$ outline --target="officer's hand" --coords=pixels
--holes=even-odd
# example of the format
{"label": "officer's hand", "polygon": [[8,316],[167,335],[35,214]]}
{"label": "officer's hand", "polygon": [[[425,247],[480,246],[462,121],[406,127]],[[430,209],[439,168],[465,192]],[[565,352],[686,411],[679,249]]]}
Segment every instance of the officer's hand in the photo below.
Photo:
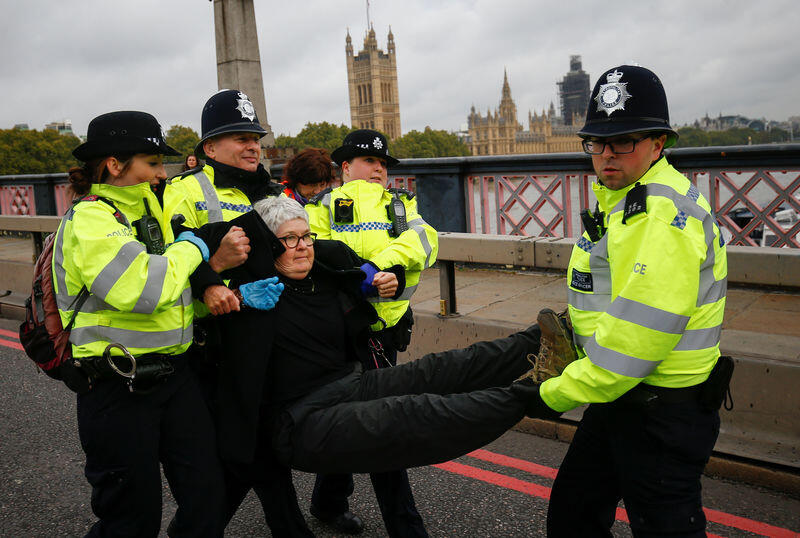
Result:
{"label": "officer's hand", "polygon": [[372,284],[378,291],[379,296],[383,298],[391,298],[396,294],[398,287],[398,280],[396,274],[389,272],[379,272],[375,274]]}
{"label": "officer's hand", "polygon": [[225,286],[221,285],[211,285],[204,290],[203,301],[213,315],[221,315],[240,310],[239,301],[234,292]]}
{"label": "officer's hand", "polygon": [[242,228],[233,225],[223,238],[219,247],[209,261],[212,268],[218,273],[238,266],[242,264],[247,260],[250,250],[249,239],[245,234]]}

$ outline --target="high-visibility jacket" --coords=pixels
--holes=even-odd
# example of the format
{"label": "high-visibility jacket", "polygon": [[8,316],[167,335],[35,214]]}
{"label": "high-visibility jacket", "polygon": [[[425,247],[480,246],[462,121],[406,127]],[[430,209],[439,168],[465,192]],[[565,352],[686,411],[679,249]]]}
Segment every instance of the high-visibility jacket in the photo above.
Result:
{"label": "high-visibility jacket", "polygon": [[199,171],[180,177],[173,178],[165,188],[164,197],[164,217],[167,221],[177,214],[182,214],[186,219],[184,226],[192,228],[198,228],[210,222],[227,222],[251,210],[253,205],[245,193],[234,187],[216,187],[214,183],[214,168],[207,164]]}
{"label": "high-visibility jacket", "polygon": [[[309,215],[311,231],[316,233],[318,238],[340,240],[352,248],[359,256],[370,261],[383,270],[399,264],[405,268],[406,288],[397,300],[378,297],[368,298],[388,328],[397,323],[408,308],[409,300],[418,286],[421,271],[435,262],[438,251],[438,238],[436,230],[426,223],[418,212],[416,200],[403,193],[399,196],[405,207],[408,229],[395,238],[389,235],[392,225],[385,207],[391,203],[392,194],[377,183],[370,183],[364,180],[353,180],[313,198],[305,207]],[[335,222],[335,204],[337,199],[353,199],[353,222]],[[374,325],[373,330],[381,330],[382,324]]]}
{"label": "high-visibility jacket", "polygon": [[[144,199],[148,201],[151,215],[162,222],[161,207],[147,182],[131,186],[117,187],[104,184],[93,184],[90,193],[109,199],[123,215],[122,222],[115,217],[113,207],[101,201],[82,201],[73,206],[64,216],[57,232],[53,255],[53,280],[62,323],[66,325],[71,317],[77,296],[84,286],[90,291],[89,297],[80,309],[70,334],[74,357],[100,356],[110,342],[122,344],[135,356],[153,352],[168,354],[180,354],[187,350],[192,340],[193,306],[188,277],[202,259],[199,249],[187,241],[170,244],[163,255],[148,254],[130,224],[145,215]],[[172,242],[172,230],[161,225],[166,243]],[[121,355],[121,350],[113,349],[112,355]]]}
{"label": "high-visibility jacket", "polygon": [[567,272],[569,312],[581,358],[568,366],[561,376],[543,382],[540,391],[542,399],[554,410],[565,411],[584,403],[613,401],[641,382],[656,386],[675,388],[693,386],[705,381],[719,356],[719,344],[727,287],[727,262],[725,246],[709,204],[688,179],[676,170],[662,157],[634,184],[616,191],[597,184],[593,186],[606,229],[601,239],[593,242],[585,232],[573,249]]}
{"label": "high-visibility jacket", "polygon": [[[252,210],[252,204],[247,195],[239,189],[234,187],[216,187],[214,183],[214,168],[206,163],[199,171],[179,177],[173,178],[165,188],[164,197],[164,217],[167,228],[173,215],[182,214],[185,218],[184,226],[191,228],[199,228],[207,223],[226,222]],[[206,317],[209,313],[208,309],[202,301],[196,299],[194,303],[196,318]]]}

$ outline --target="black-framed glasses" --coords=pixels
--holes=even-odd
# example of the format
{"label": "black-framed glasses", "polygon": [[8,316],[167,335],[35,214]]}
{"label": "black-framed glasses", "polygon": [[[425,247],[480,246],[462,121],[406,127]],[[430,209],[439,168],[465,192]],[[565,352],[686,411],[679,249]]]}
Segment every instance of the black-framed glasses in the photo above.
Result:
{"label": "black-framed glasses", "polygon": [[607,146],[616,154],[628,154],[634,152],[637,143],[649,137],[634,138],[630,137],[625,137],[612,140],[601,140],[583,139],[582,144],[585,153],[592,155],[597,155],[602,154]]}
{"label": "black-framed glasses", "polygon": [[298,236],[294,234],[291,234],[278,238],[285,244],[287,248],[296,248],[298,245],[300,240],[302,239],[305,245],[309,247],[313,245],[316,239],[316,233],[309,232],[302,236]]}

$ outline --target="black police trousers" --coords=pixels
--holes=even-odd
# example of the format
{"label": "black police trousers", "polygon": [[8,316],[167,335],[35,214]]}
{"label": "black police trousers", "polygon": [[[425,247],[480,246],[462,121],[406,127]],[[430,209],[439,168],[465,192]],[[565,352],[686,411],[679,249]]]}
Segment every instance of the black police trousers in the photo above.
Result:
{"label": "black police trousers", "polygon": [[217,455],[213,423],[193,373],[187,366],[184,359],[176,359],[176,371],[149,394],[132,394],[124,383],[115,379],[101,380],[92,390],[77,396],[77,414],[80,440],[86,456],[85,475],[92,487],[91,507],[99,519],[90,530],[88,536],[158,537],[162,516],[162,491],[161,464],[178,507],[170,528],[171,536],[214,537],[223,536],[224,487],[222,470]]}
{"label": "black police trousers", "polygon": [[368,473],[383,472],[447,461],[487,444],[500,436],[524,416],[527,402],[509,385],[530,367],[526,355],[538,352],[540,334],[537,325],[505,338],[475,344],[467,348],[429,354],[415,361],[391,368],[363,371],[359,365],[347,376],[324,386],[289,407],[278,418],[273,442],[279,460],[301,471],[330,473],[353,472]]}
{"label": "black police trousers", "polygon": [[678,403],[657,402],[649,404],[633,401],[625,395],[616,402],[590,405],[583,416],[553,485],[547,519],[548,536],[612,536],[610,529],[615,519],[615,511],[620,499],[624,501],[633,535],[637,537],[666,536],[697,537],[705,536],[706,519],[702,509],[700,476],[710,456],[719,431],[719,413],[702,408],[695,400]]}

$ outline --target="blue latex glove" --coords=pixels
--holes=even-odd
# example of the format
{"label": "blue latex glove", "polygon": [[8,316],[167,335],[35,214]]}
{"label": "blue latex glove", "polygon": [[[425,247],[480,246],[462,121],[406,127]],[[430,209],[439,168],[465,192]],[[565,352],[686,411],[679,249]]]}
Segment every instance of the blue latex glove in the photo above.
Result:
{"label": "blue latex glove", "polygon": [[360,268],[366,275],[365,279],[361,282],[361,292],[366,297],[378,296],[378,290],[372,284],[375,276],[379,270],[372,263],[368,262],[363,264]]}
{"label": "blue latex glove", "polygon": [[209,258],[209,250],[205,242],[201,239],[196,236],[193,232],[189,231],[182,231],[175,240],[176,243],[180,241],[188,241],[195,245],[200,251],[204,261],[208,262]]}
{"label": "blue latex glove", "polygon": [[271,277],[266,279],[240,285],[239,290],[242,296],[243,302],[246,306],[261,310],[270,310],[275,307],[284,288],[284,284],[279,282],[277,277]]}

